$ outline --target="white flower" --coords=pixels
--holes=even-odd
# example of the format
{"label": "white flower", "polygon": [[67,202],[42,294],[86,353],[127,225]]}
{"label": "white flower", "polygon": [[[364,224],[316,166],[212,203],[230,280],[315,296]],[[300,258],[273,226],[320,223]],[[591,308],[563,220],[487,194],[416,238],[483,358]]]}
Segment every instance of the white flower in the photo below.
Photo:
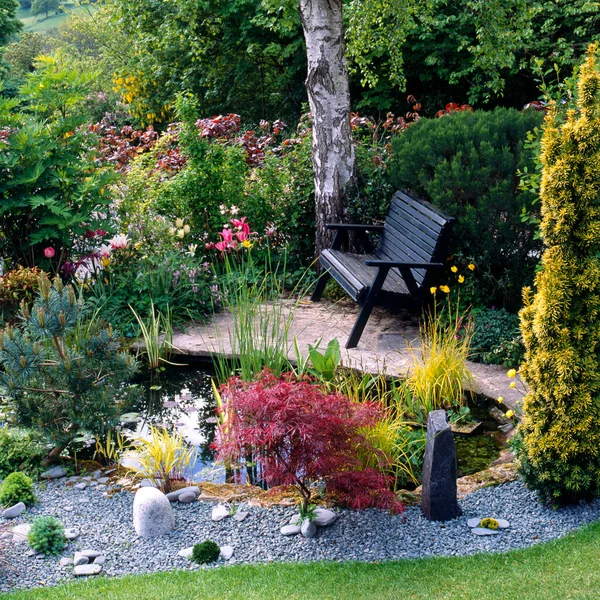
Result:
{"label": "white flower", "polygon": [[185,254],[191,255],[189,256],[194,256],[198,247],[198,244],[190,244],[188,247],[188,252]]}
{"label": "white flower", "polygon": [[181,218],[177,218],[175,224],[177,228],[182,228],[184,224],[184,222]]}
{"label": "white flower", "polygon": [[181,239],[185,236],[185,231],[183,229],[179,229],[177,232],[177,237]]}
{"label": "white flower", "polygon": [[119,234],[113,237],[109,242],[110,246],[114,249],[121,249],[126,248],[129,242],[129,238],[125,235]]}
{"label": "white flower", "polygon": [[98,248],[98,253],[101,258],[106,258],[110,257],[112,250],[112,249],[111,245],[103,245]]}
{"label": "white flower", "polygon": [[190,227],[187,223],[183,228],[185,234],[189,234],[190,232]]}
{"label": "white flower", "polygon": [[230,211],[233,216],[237,215],[239,211],[239,208],[234,205],[232,205]]}

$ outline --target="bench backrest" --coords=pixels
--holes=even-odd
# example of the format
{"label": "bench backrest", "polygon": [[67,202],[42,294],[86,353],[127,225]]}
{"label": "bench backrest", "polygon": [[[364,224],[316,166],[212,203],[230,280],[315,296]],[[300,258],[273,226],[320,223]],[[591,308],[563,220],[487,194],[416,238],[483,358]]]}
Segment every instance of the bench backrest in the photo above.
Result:
{"label": "bench backrest", "polygon": [[[455,219],[444,214],[428,202],[416,199],[401,191],[397,191],[393,198],[385,220],[384,229],[375,253],[379,258],[400,261],[429,262],[443,262],[446,258],[450,233]],[[427,269],[412,269],[416,283],[420,286],[426,285]]]}

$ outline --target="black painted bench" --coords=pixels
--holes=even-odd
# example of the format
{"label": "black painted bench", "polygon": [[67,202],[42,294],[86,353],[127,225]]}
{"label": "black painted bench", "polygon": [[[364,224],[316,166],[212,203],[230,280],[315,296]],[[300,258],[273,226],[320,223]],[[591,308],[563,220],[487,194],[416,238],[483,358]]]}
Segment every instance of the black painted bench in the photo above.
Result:
{"label": "black painted bench", "polygon": [[[321,252],[320,261],[325,270],[319,279],[311,299],[319,301],[329,277],[333,277],[355,301],[363,305],[346,344],[346,348],[356,348],[373,307],[385,297],[406,300],[414,306],[423,306],[428,296],[430,287],[437,282],[436,278],[447,256],[450,233],[455,219],[444,214],[427,202],[415,199],[400,190],[393,197],[384,225],[340,224],[327,224],[327,228],[336,231],[331,248]],[[342,251],[342,247],[349,239],[349,232],[355,233],[356,240],[366,252],[360,254]],[[375,248],[367,236],[368,231],[380,233],[379,242]]]}

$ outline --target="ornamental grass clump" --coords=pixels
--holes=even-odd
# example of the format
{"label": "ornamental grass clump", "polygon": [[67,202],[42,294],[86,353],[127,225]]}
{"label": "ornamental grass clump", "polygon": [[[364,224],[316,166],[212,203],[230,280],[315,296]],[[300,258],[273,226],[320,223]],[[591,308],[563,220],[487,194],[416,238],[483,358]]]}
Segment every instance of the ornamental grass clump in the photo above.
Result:
{"label": "ornamental grass clump", "polygon": [[598,46],[592,45],[579,75],[577,109],[569,111],[565,121],[561,122],[554,107],[548,112],[542,141],[541,232],[545,247],[535,285],[535,293],[525,288],[521,324],[526,352],[525,361],[520,371],[530,388],[523,402],[525,415],[518,429],[520,439],[516,442],[521,474],[527,485],[536,490],[542,499],[558,504],[599,495],[600,491],[600,317],[600,76],[597,56]]}

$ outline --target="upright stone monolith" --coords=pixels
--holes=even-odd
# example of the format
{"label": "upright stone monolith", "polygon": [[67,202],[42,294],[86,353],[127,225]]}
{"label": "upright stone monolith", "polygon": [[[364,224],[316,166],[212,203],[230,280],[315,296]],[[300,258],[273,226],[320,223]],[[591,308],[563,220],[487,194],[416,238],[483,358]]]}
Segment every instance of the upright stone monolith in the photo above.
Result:
{"label": "upright stone monolith", "polygon": [[421,508],[427,519],[441,521],[451,520],[463,514],[457,502],[456,463],[456,452],[452,433],[447,422],[445,410],[436,410],[429,413],[425,454],[423,472]]}

